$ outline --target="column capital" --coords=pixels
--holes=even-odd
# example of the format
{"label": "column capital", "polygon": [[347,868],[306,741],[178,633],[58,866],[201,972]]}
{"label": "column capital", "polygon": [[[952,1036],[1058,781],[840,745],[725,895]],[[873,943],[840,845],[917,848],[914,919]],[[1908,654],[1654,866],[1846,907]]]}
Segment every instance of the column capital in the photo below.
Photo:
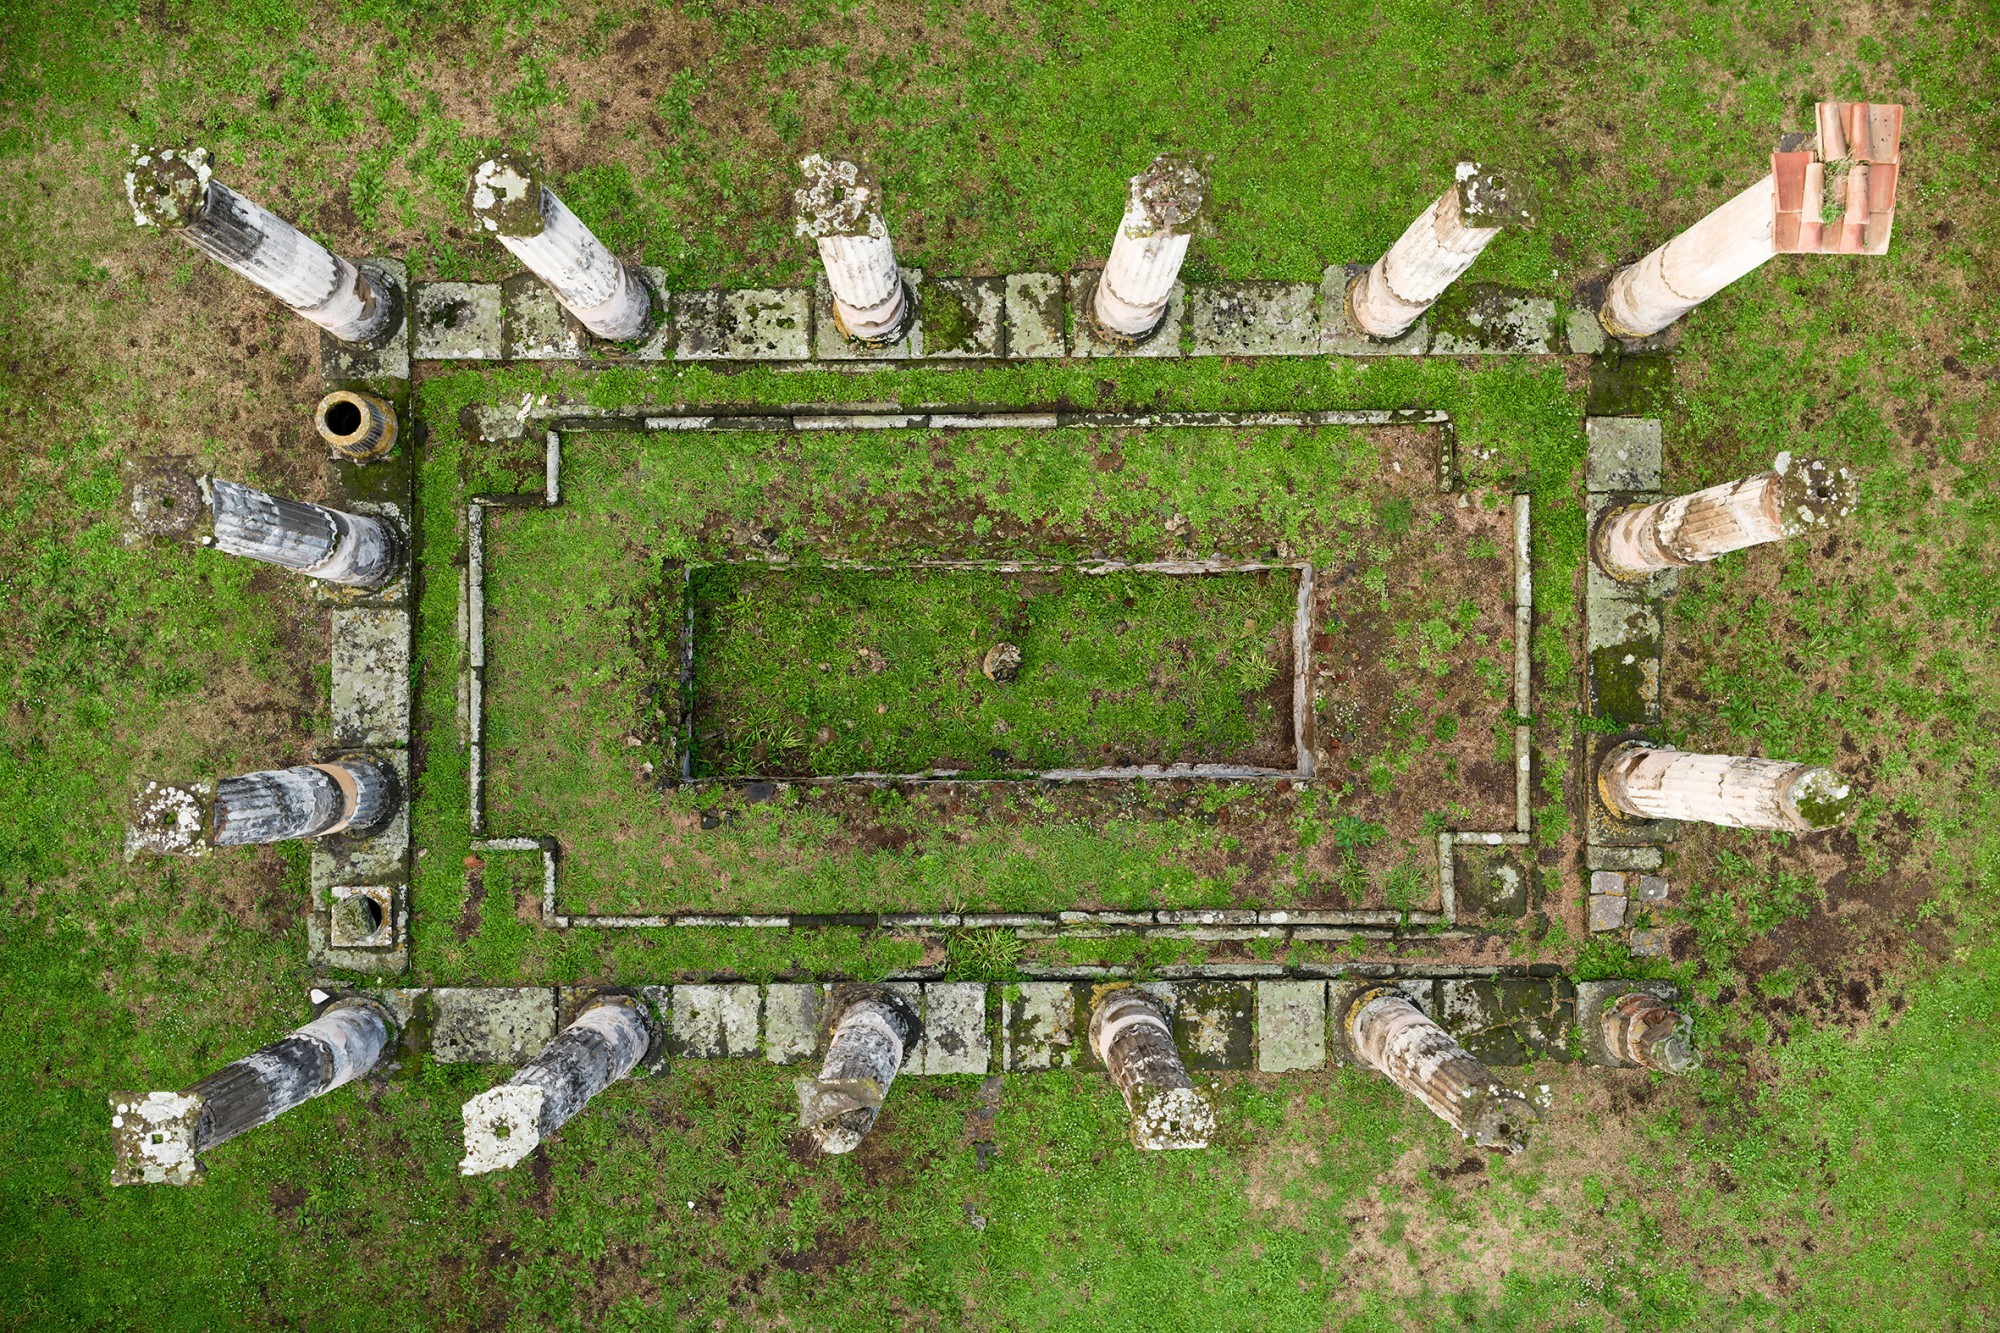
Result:
{"label": "column capital", "polygon": [[211,157],[205,148],[145,148],[134,144],[129,168],[125,178],[128,198],[137,225],[176,229],[188,226],[200,212],[206,200],[212,173]]}

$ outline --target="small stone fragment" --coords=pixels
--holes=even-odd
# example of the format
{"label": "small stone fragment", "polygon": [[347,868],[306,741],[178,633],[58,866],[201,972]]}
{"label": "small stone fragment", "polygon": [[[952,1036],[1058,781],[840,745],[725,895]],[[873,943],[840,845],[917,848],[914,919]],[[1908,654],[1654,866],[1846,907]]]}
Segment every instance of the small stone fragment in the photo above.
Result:
{"label": "small stone fragment", "polygon": [[982,671],[990,679],[998,683],[1012,683],[1018,676],[1022,662],[1022,653],[1018,646],[1007,642],[1001,642],[989,649],[982,660]]}

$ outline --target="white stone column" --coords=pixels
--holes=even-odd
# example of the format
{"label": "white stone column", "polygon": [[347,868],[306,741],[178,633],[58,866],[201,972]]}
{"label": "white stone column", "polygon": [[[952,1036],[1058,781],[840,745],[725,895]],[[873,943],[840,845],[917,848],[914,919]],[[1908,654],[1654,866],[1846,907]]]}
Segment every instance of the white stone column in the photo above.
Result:
{"label": "white stone column", "polygon": [[477,222],[554,292],[560,302],[596,337],[613,342],[629,342],[642,338],[652,325],[652,301],[647,286],[637,272],[611,252],[542,181],[529,157],[505,150],[480,162],[472,174],[467,199]]}
{"label": "white stone column", "polygon": [[465,1155],[460,1164],[460,1174],[470,1176],[508,1168],[522,1160],[608,1086],[629,1075],[645,1055],[651,1040],[651,1027],[641,1000],[628,995],[606,995],[593,1000],[555,1039],[504,1084],[477,1095],[462,1106]]}
{"label": "white stone column", "polygon": [[1432,203],[1376,263],[1349,286],[1345,300],[1350,325],[1367,336],[1387,340],[1403,335],[1469,267],[1502,228],[1531,226],[1536,213],[1526,188],[1476,163],[1459,163],[1456,184]]}
{"label": "white stone column", "polygon": [[806,186],[794,192],[797,236],[815,240],[827,276],[837,322],[846,337],[865,345],[888,346],[903,337],[916,315],[916,304],[902,277],[881,208],[880,187],[871,175],[857,164],[814,153],[799,162]]}
{"label": "white stone column", "polygon": [[1152,997],[1134,988],[1122,987],[1104,991],[1094,1004],[1089,1027],[1090,1044],[1121,1092],[1131,1117],[1131,1139],[1136,1147],[1146,1150],[1207,1148],[1215,1130],[1215,1114],[1207,1098],[1196,1088],[1175,1045],[1166,1013]]}
{"label": "white stone column", "polygon": [[223,778],[216,784],[211,841],[216,846],[260,844],[346,832],[366,833],[380,826],[400,807],[401,793],[396,771],[388,762],[369,754],[354,754],[325,762]]}
{"label": "white stone column", "polygon": [[921,1037],[921,1024],[906,999],[880,987],[855,988],[836,1000],[843,1005],[833,1023],[831,1039],[817,1079],[798,1082],[802,1127],[812,1135],[823,1152],[834,1156],[855,1150],[875,1122],[892,1082]]}
{"label": "white stone column", "polygon": [[395,310],[391,294],[380,290],[350,261],[335,255],[275,215],[212,179],[209,154],[203,148],[136,150],[125,183],[137,225],[177,231],[184,239],[233,271],[264,288],[301,315],[346,342],[364,343],[387,331]]}
{"label": "white stone column", "polygon": [[1685,753],[1670,748],[1628,742],[1615,747],[1602,761],[1597,780],[1601,797],[1610,811],[1629,818],[1678,820],[1744,828],[1804,832],[1831,827],[1842,821],[1855,797],[1850,784],[1833,770],[1804,764],[1749,757]]}
{"label": "white stone column", "polygon": [[315,427],[324,442],[340,456],[354,462],[369,462],[386,455],[394,446],[398,431],[398,421],[393,405],[376,395],[354,390],[337,390],[322,397],[315,415]]}
{"label": "white stone column", "polygon": [[1093,294],[1090,313],[1097,332],[1104,341],[1134,346],[1156,331],[1165,317],[1168,300],[1186,254],[1195,222],[1207,198],[1207,183],[1202,170],[1186,157],[1163,153],[1142,173],[1130,178],[1127,202],[1110,253]]}
{"label": "white stone column", "polygon": [[383,519],[285,499],[224,479],[205,475],[198,483],[211,523],[211,530],[200,538],[201,544],[223,552],[279,565],[327,582],[370,589],[390,584],[402,570],[403,543],[395,528]]}
{"label": "white stone column", "polygon": [[1361,1065],[1374,1069],[1417,1099],[1477,1146],[1518,1154],[1525,1146],[1528,1128],[1538,1116],[1520,1092],[1507,1087],[1419,1009],[1411,999],[1393,986],[1370,988],[1352,999],[1343,1018],[1349,1047]]}
{"label": "white stone column", "polygon": [[1613,1058],[1628,1064],[1668,1074],[1687,1075],[1700,1066],[1691,1043],[1691,1024],[1687,1018],[1651,995],[1635,992],[1607,1001],[1601,1019],[1606,1048]]}
{"label": "white stone column", "polygon": [[1613,275],[1599,313],[1599,322],[1611,336],[1638,339],[1659,332],[1729,284],[1752,271],[1774,256],[1775,177],[1768,175],[1654,251]]}
{"label": "white stone column", "polygon": [[115,1094],[111,1099],[115,1157],[112,1184],[166,1183],[180,1185],[193,1183],[204,1170],[197,1155],[373,1070],[390,1050],[396,1028],[386,1008],[373,1000],[356,997],[334,1001],[314,1021],[179,1092]]}
{"label": "white stone column", "polygon": [[1656,572],[1716,559],[1729,552],[1818,531],[1851,514],[1858,499],[1858,482],[1850,470],[1816,459],[1793,460],[1782,455],[1776,470],[1648,505],[1628,507],[1611,512],[1598,527],[1591,548],[1601,570],[1623,581],[1639,582]]}

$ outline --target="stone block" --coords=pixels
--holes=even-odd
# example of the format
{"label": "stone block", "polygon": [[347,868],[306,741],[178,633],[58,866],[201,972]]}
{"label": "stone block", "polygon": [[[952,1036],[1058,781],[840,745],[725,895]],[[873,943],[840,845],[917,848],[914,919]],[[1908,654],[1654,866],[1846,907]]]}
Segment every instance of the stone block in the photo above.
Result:
{"label": "stone block", "polygon": [[1585,865],[1590,870],[1652,871],[1662,867],[1664,857],[1662,849],[1656,846],[1621,847],[1591,845],[1585,846]]}
{"label": "stone block", "polygon": [[1633,929],[1628,939],[1628,948],[1633,955],[1641,957],[1665,957],[1668,953],[1668,939],[1666,930],[1658,928]]}
{"label": "stone block", "polygon": [[410,616],[405,610],[339,609],[331,615],[331,713],[333,742],[343,746],[407,746],[410,738]]}
{"label": "stone block", "polygon": [[1189,290],[1189,317],[1193,356],[1295,356],[1316,354],[1320,351],[1319,293],[1315,284],[1248,281],[1194,287]]}
{"label": "stone block", "polygon": [[1661,486],[1662,452],[1661,423],[1657,418],[1594,416],[1586,418],[1586,490],[1593,492],[1655,492]]}
{"label": "stone block", "polygon": [[1077,271],[1068,275],[1067,284],[1072,355],[1088,357],[1176,357],[1182,355],[1181,338],[1186,319],[1187,295],[1184,284],[1176,282],[1169,295],[1167,307],[1156,330],[1145,342],[1129,347],[1101,340],[1093,334],[1089,311],[1101,270]]}
{"label": "stone block", "polygon": [[817,1053],[820,1027],[827,988],[818,984],[772,984],[767,988],[764,1001],[764,1054],[768,1061],[781,1064],[805,1062]]}
{"label": "stone block", "polygon": [[1586,628],[1588,655],[1588,682],[1592,714],[1628,727],[1645,727],[1659,722],[1661,715],[1662,626],[1660,604],[1644,585],[1626,584],[1605,574],[1592,562],[1586,568]]}
{"label": "stone block", "polygon": [[519,1065],[539,1052],[557,1035],[556,992],[550,987],[529,988],[438,988],[432,990],[431,1057],[439,1063],[491,1063]]}
{"label": "stone block", "polygon": [[1525,915],[1528,904],[1530,878],[1519,855],[1511,849],[1485,848],[1464,842],[1454,845],[1452,866],[1459,913],[1488,919],[1519,918]]}
{"label": "stone block", "polygon": [[1539,978],[1503,977],[1440,980],[1436,984],[1439,1000],[1438,1022],[1474,1057],[1490,1065],[1518,1065],[1537,1058],[1568,1059],[1567,1041],[1575,1010],[1573,992],[1566,981]]}
{"label": "stone block", "polygon": [[782,361],[807,359],[810,353],[810,304],[813,293],[802,289],[765,289],[729,290],[678,291],[673,298],[674,356],[682,360]]}
{"label": "stone block", "polygon": [[588,345],[588,334],[561,304],[552,290],[532,274],[520,274],[502,283],[502,321],[503,343],[508,359],[538,361],[582,359]]}
{"label": "stone block", "polygon": [[922,355],[931,358],[999,358],[1003,352],[1007,280],[997,277],[932,277],[924,282],[920,312]]}
{"label": "stone block", "polygon": [[1327,1010],[1326,982],[1316,981],[1263,981],[1257,984],[1257,1067],[1264,1072],[1282,1072],[1322,1068],[1326,1062]]}
{"label": "stone block", "polygon": [[1493,354],[1520,355],[1553,354],[1556,350],[1556,302],[1490,284],[1475,283],[1449,291],[1429,315],[1434,328],[1430,349],[1432,355],[1474,355]]}
{"label": "stone block", "polygon": [[1068,982],[1022,982],[1003,993],[1003,1064],[1007,1070],[1040,1070],[1065,1067],[1074,1062],[1080,1038],[1075,988]]}
{"label": "stone block", "polygon": [[1067,354],[1065,331],[1065,285],[1062,275],[1044,273],[1009,274],[1004,280],[1006,329],[1004,354],[1013,359],[1036,359],[1061,357]]}
{"label": "stone block", "polygon": [[498,360],[504,356],[501,285],[443,282],[416,286],[412,353],[417,360]]}
{"label": "stone block", "polygon": [[1570,351],[1575,354],[1596,356],[1603,352],[1607,344],[1607,337],[1599,321],[1594,306],[1572,304],[1567,309],[1565,319],[1566,340]]}
{"label": "stone block", "polygon": [[[399,909],[403,885],[335,885],[330,888],[329,945],[335,948],[381,949],[393,947],[399,940],[403,923]],[[350,901],[360,902],[360,910],[346,909],[342,905]]]}
{"label": "stone block", "polygon": [[1602,1018],[1607,1007],[1624,995],[1638,993],[1650,995],[1671,1006],[1677,1004],[1678,990],[1674,983],[1657,980],[1597,980],[1577,982],[1575,989],[1575,1010],[1584,1062],[1594,1065],[1625,1068],[1637,1067],[1612,1057],[1605,1041]]}
{"label": "stone block", "polygon": [[761,1017],[761,993],[755,984],[726,985],[677,985],[673,987],[669,1010],[669,1053],[680,1058],[720,1058],[756,1055]]}
{"label": "stone block", "polygon": [[1669,895],[1669,882],[1663,877],[1656,875],[1641,875],[1638,882],[1636,895],[1639,901],[1650,904],[1664,903]]}
{"label": "stone block", "polygon": [[675,338],[675,297],[669,289],[666,270],[655,266],[639,266],[638,271],[650,290],[654,308],[654,323],[647,335],[634,349],[617,354],[616,359],[648,362],[671,359],[674,354]]}
{"label": "stone block", "polygon": [[1367,270],[1368,264],[1331,265],[1324,271],[1320,287],[1321,350],[1330,355],[1354,356],[1421,355],[1429,348],[1431,328],[1428,316],[1421,318],[1398,338],[1385,341],[1374,339],[1354,329],[1347,316],[1346,293],[1351,282]]}
{"label": "stone block", "polygon": [[926,1075],[985,1074],[992,1068],[992,1050],[986,1022],[986,986],[982,983],[930,982],[925,985],[925,1030],[922,1045],[922,1066],[920,1072]]}
{"label": "stone block", "polygon": [[1245,1069],[1251,1067],[1253,1048],[1253,1009],[1252,982],[1187,982],[1176,985],[1172,1019],[1175,1041],[1189,1069]]}
{"label": "stone block", "polygon": [[405,263],[384,257],[359,260],[357,266],[392,303],[392,317],[388,328],[372,342],[360,345],[344,343],[322,329],[320,337],[321,377],[329,389],[355,384],[368,384],[379,392],[387,390],[392,382],[408,383],[411,373],[411,322],[408,316],[410,283]]}
{"label": "stone block", "polygon": [[831,292],[823,267],[816,266],[812,294],[812,354],[815,359],[825,361],[877,361],[906,360],[925,356],[923,308],[929,298],[923,272],[917,269],[899,268],[911,299],[917,303],[918,317],[903,338],[885,347],[871,348],[852,341],[843,333],[835,317]]}
{"label": "stone block", "polygon": [[1620,929],[1624,924],[1628,899],[1623,895],[1592,894],[1589,898],[1589,929],[1593,932],[1605,932]]}
{"label": "stone block", "polygon": [[1627,889],[1627,882],[1624,873],[1608,870],[1601,870],[1590,873],[1590,893],[1597,895],[1608,895],[1625,896]]}

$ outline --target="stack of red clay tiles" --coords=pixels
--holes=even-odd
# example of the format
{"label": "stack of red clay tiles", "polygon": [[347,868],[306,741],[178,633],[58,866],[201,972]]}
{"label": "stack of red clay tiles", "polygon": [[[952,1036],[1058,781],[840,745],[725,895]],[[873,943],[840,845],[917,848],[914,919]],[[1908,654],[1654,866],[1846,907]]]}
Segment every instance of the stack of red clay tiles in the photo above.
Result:
{"label": "stack of red clay tiles", "polygon": [[[1776,210],[1774,249],[1779,253],[1884,254],[1888,248],[1893,221],[1903,110],[1902,105],[1858,102],[1820,102],[1817,107],[1817,150],[1773,153]],[[1828,170],[1832,171],[1833,198],[1828,199]]]}

